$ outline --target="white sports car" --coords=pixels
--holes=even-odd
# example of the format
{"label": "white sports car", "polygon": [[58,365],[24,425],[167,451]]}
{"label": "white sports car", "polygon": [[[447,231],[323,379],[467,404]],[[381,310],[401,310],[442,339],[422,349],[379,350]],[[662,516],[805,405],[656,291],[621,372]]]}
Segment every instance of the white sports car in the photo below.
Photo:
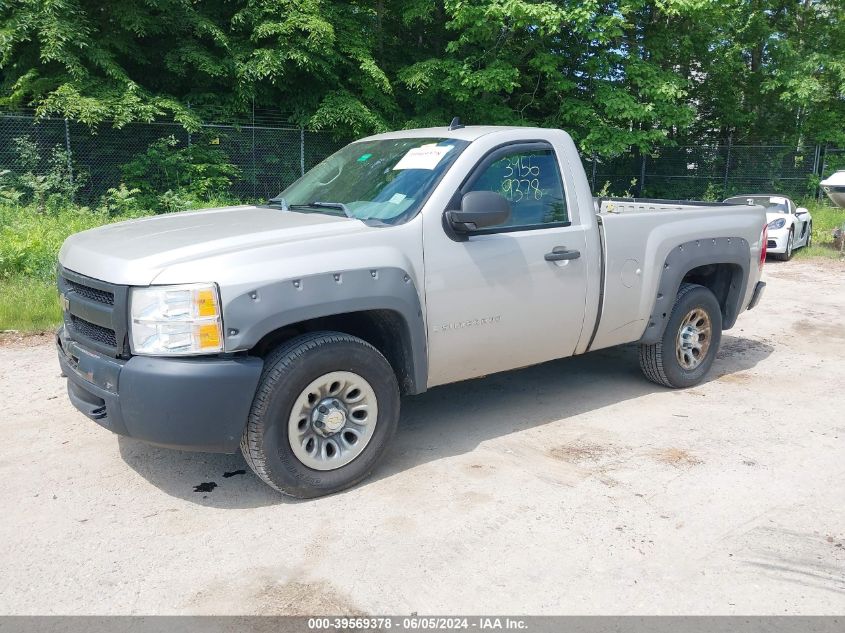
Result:
{"label": "white sports car", "polygon": [[766,209],[768,224],[768,231],[767,252],[784,261],[790,260],[795,249],[811,245],[812,237],[812,216],[806,208],[796,206],[792,200],[782,196],[753,194],[736,196],[726,199],[725,203],[737,204],[760,205]]}

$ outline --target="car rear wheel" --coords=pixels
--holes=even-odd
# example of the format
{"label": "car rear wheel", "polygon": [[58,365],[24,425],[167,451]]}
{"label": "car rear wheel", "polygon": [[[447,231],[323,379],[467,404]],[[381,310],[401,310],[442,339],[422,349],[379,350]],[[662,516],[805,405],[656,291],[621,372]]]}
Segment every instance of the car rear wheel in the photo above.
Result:
{"label": "car rear wheel", "polygon": [[280,347],[267,358],[241,444],[242,453],[253,471],[270,486],[289,496],[307,498],[333,493],[352,486],[368,475],[379,460],[395,431],[399,416],[399,390],[392,367],[379,351],[359,338],[336,332],[319,332],[294,339]]}
{"label": "car rear wheel", "polygon": [[684,283],[679,290],[674,306],[662,338],[658,343],[640,346],[640,366],[645,376],[654,383],[673,388],[686,388],[700,383],[711,367],[720,346],[722,327],[721,309],[715,296],[709,289],[699,285]]}

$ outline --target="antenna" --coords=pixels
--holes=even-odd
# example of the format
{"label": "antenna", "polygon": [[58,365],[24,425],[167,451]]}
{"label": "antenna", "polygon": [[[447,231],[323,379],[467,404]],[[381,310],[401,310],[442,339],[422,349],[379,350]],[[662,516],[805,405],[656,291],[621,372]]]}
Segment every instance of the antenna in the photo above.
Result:
{"label": "antenna", "polygon": [[460,117],[454,117],[451,122],[448,128],[449,131],[460,129],[465,127],[460,121]]}

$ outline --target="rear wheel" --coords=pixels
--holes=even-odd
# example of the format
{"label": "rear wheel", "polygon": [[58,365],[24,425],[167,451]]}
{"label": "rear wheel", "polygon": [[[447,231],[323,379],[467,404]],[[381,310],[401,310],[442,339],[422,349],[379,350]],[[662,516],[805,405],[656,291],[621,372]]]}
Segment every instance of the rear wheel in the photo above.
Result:
{"label": "rear wheel", "polygon": [[297,338],[283,345],[268,357],[241,443],[241,450],[248,464],[263,481],[286,495],[302,498],[317,497],[350,487],[368,475],[383,453],[396,428],[399,415],[399,390],[392,368],[381,353],[363,340],[342,333],[322,332]]}
{"label": "rear wheel", "polygon": [[700,285],[683,283],[679,291],[674,306],[662,338],[658,343],[640,346],[640,363],[642,371],[649,380],[661,385],[674,388],[690,387],[701,382],[711,367],[720,344],[722,328],[721,308],[716,298],[710,290]]}

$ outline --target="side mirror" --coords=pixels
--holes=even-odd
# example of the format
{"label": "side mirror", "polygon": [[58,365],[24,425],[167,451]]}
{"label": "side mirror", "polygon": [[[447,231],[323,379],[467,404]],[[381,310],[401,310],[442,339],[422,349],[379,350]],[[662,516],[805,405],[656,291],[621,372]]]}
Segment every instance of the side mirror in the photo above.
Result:
{"label": "side mirror", "polygon": [[796,215],[801,215],[809,213],[808,209],[806,208],[800,207],[796,209]]}
{"label": "side mirror", "polygon": [[464,195],[461,201],[461,209],[457,211],[448,211],[446,215],[450,225],[456,232],[465,233],[501,224],[507,221],[511,215],[511,205],[501,194],[491,191],[474,191]]}

